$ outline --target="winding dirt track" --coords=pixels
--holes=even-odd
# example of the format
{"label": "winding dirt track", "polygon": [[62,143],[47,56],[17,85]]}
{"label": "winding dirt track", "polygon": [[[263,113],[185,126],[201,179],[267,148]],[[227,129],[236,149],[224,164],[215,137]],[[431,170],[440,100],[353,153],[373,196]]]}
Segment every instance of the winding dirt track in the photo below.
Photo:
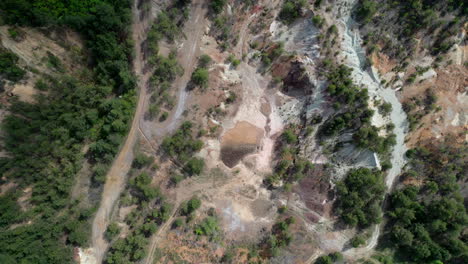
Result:
{"label": "winding dirt track", "polygon": [[[133,64],[135,74],[138,79],[138,101],[131,127],[126,140],[108,173],[104,187],[100,206],[93,222],[92,231],[92,246],[95,259],[95,263],[102,263],[104,255],[108,247],[108,244],[103,235],[108,225],[112,211],[117,200],[125,185],[126,177],[134,157],[133,149],[138,138],[139,133],[151,144],[151,139],[147,137],[140,126],[145,112],[145,99],[147,96],[147,84],[152,71],[144,72],[144,53],[141,49],[141,43],[146,39],[146,35],[152,20],[151,14],[140,20],[141,12],[136,5],[138,1],[134,1],[132,9],[133,21],[132,29],[135,46],[135,56]],[[190,17],[184,30],[186,38],[179,52],[179,62],[184,69],[184,74],[176,80],[174,86],[178,88],[178,98],[177,107],[174,114],[170,118],[166,126],[155,133],[161,137],[170,132],[175,128],[185,107],[186,101],[188,94],[186,90],[186,86],[196,65],[201,40],[206,24],[204,0],[194,0]],[[153,258],[154,251],[161,235],[167,230],[170,225],[172,216],[159,230],[151,239],[148,257],[144,263],[151,263]]]}
{"label": "winding dirt track", "polygon": [[92,246],[95,257],[96,263],[102,263],[103,257],[108,247],[108,244],[103,235],[109,223],[109,219],[114,206],[125,184],[126,175],[130,168],[134,157],[133,148],[137,140],[139,131],[139,122],[140,118],[144,113],[144,99],[147,95],[146,90],[146,84],[150,74],[143,74],[143,54],[141,50],[141,43],[145,40],[146,34],[151,17],[144,19],[147,21],[140,21],[140,12],[137,7],[137,1],[135,1],[132,8],[133,20],[132,30],[135,47],[135,52],[134,67],[135,73],[138,79],[138,101],[131,127],[125,142],[120,151],[117,157],[114,161],[107,175],[102,195],[101,203],[93,222],[92,229]]}

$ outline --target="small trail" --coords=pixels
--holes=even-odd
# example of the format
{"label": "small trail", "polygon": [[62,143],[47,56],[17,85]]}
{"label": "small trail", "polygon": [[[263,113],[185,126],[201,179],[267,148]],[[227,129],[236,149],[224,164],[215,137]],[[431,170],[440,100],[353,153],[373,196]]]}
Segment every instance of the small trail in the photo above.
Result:
{"label": "small trail", "polygon": [[147,264],[153,264],[154,256],[155,252],[158,247],[159,243],[164,237],[163,235],[166,234],[178,211],[177,209],[180,205],[178,203],[175,207],[174,205],[174,210],[170,217],[157,231],[153,236],[151,239],[149,248],[148,253],[146,259],[144,259],[142,263]]}

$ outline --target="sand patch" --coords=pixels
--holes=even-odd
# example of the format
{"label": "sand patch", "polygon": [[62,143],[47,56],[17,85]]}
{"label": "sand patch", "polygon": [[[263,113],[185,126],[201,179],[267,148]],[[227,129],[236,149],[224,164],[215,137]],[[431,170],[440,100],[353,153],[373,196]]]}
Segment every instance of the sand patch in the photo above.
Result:
{"label": "sand patch", "polygon": [[250,123],[245,121],[240,122],[236,123],[235,127],[227,131],[222,138],[221,149],[221,159],[225,165],[231,168],[235,166],[248,154],[252,153],[256,151],[263,137],[264,133],[263,129],[255,126]]}
{"label": "sand patch", "polygon": [[37,90],[35,90],[31,83],[27,83],[25,84],[16,84],[13,89],[12,92],[13,94],[18,96],[21,101],[32,103],[36,100],[34,100],[34,95],[38,94]]}

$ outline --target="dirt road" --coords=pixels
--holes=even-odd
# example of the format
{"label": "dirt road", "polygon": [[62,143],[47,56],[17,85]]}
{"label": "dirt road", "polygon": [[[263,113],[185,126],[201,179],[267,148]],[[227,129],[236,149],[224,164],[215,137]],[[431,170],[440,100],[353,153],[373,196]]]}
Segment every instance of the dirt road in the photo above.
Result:
{"label": "dirt road", "polygon": [[133,149],[138,137],[139,129],[139,122],[140,118],[144,113],[144,98],[147,96],[146,91],[146,84],[150,74],[143,75],[143,54],[140,47],[146,36],[146,31],[152,18],[150,17],[145,18],[145,21],[140,21],[140,11],[136,6],[138,1],[134,1],[134,5],[132,11],[134,21],[132,26],[133,34],[133,38],[135,45],[135,52],[134,67],[135,73],[138,78],[137,84],[139,93],[137,106],[130,130],[127,136],[126,140],[117,157],[114,161],[107,175],[100,206],[94,219],[92,227],[92,246],[96,263],[102,263],[103,257],[108,247],[108,244],[103,235],[109,223],[109,218],[116,202],[125,184],[126,175],[130,168],[134,156]]}

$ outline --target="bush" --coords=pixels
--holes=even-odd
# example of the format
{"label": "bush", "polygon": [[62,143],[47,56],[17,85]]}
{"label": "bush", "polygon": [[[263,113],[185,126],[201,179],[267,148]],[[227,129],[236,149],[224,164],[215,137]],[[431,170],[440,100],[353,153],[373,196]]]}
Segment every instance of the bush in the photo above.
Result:
{"label": "bush", "polygon": [[200,56],[198,64],[200,68],[208,68],[209,65],[212,61],[211,57],[208,55],[204,54]]}
{"label": "bush", "polygon": [[168,119],[169,113],[167,111],[165,111],[160,115],[159,122],[163,122]]}
{"label": "bush", "polygon": [[386,102],[382,103],[379,107],[379,112],[384,115],[388,115],[392,110],[392,105],[389,103]]}
{"label": "bush", "polygon": [[150,58],[149,63],[155,66],[154,73],[150,80],[157,85],[172,81],[178,76],[183,73],[183,68],[178,64],[175,52],[171,52],[167,58],[161,56],[157,56]]}
{"label": "bush", "polygon": [[315,262],[315,264],[333,264],[333,262],[330,256],[326,255],[327,256],[320,256]]}
{"label": "bush", "polygon": [[361,247],[359,246],[365,245],[366,241],[361,235],[356,235],[356,236],[352,238],[350,242],[353,247],[356,248]]}
{"label": "bush", "polygon": [[213,236],[217,233],[219,229],[218,222],[216,218],[212,216],[208,216],[210,217],[206,217],[201,223],[196,226],[194,232],[196,235]]}
{"label": "bush", "polygon": [[153,158],[142,153],[137,153],[132,163],[132,167],[135,168],[140,169],[144,167],[148,166],[153,163],[154,159]]}
{"label": "bush", "polygon": [[174,134],[173,136],[167,137],[163,140],[161,147],[166,153],[176,158],[178,162],[183,164],[187,162],[195,152],[198,152],[203,146],[203,142],[199,140],[194,140],[192,136],[192,131],[191,129],[193,125],[191,122],[185,121],[181,126]]}
{"label": "bush", "polygon": [[160,190],[156,187],[152,187],[151,184],[151,177],[145,172],[144,172],[139,175],[138,176],[131,179],[130,180],[130,185],[134,188],[135,192],[135,196],[139,197],[140,201],[149,201],[155,198],[160,197]]}
{"label": "bush", "polygon": [[175,229],[182,227],[184,224],[184,220],[181,218],[177,218],[177,220],[176,218],[172,224],[172,228]]}
{"label": "bush", "polygon": [[320,16],[318,15],[316,15],[312,17],[312,21],[315,26],[319,28],[321,28],[324,24],[325,20]]}
{"label": "bush", "polygon": [[46,91],[48,89],[48,85],[47,84],[43,79],[38,79],[40,80],[37,80],[34,86],[34,88],[40,91]]}
{"label": "bush", "polygon": [[236,58],[233,54],[230,54],[227,59],[228,62],[231,63],[231,64],[233,68],[237,68],[240,63],[240,60]]}
{"label": "bush", "polygon": [[293,129],[286,129],[283,133],[283,139],[289,144],[293,144],[297,143],[298,139],[298,138],[292,130]]}
{"label": "bush", "polygon": [[191,158],[184,167],[184,171],[187,172],[190,176],[195,175],[200,175],[203,170],[205,164],[203,159],[197,158]]}
{"label": "bush", "polygon": [[97,183],[104,183],[106,179],[106,175],[109,168],[110,167],[106,164],[99,163],[95,165],[93,169],[93,181]]}
{"label": "bush", "polygon": [[307,6],[307,1],[305,0],[287,0],[283,5],[281,10],[279,14],[279,18],[286,24],[290,24],[295,21],[295,20],[301,16],[301,9]]}
{"label": "bush", "polygon": [[177,175],[173,175],[171,178],[171,183],[175,185],[176,185],[181,182],[184,178],[184,176],[180,174],[175,174]]}
{"label": "bush", "polygon": [[197,85],[203,87],[201,88],[206,88],[208,85],[209,77],[209,73],[207,69],[203,68],[198,68],[193,72],[192,77],[192,81]]}
{"label": "bush", "polygon": [[194,197],[189,200],[190,201],[184,202],[181,206],[181,214],[186,216],[191,214],[201,207],[201,201],[196,197]]}

